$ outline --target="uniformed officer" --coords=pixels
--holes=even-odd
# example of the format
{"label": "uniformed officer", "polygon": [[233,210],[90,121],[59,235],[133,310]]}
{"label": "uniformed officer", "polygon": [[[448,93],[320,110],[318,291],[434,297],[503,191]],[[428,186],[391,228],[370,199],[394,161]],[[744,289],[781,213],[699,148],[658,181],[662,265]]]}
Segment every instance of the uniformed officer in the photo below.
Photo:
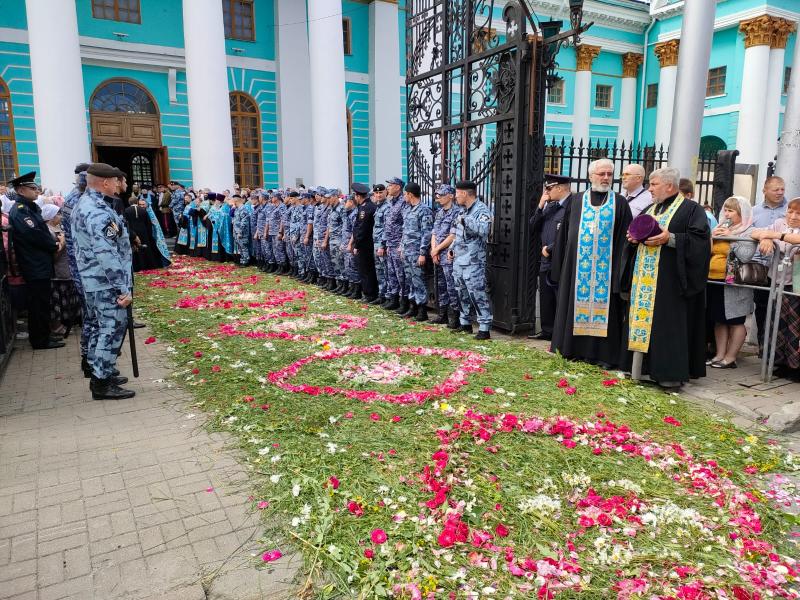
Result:
{"label": "uniformed officer", "polygon": [[183,215],[185,205],[184,198],[186,193],[183,185],[179,182],[172,180],[169,184],[171,195],[169,207],[171,209],[176,225],[176,231],[180,230],[180,222]]}
{"label": "uniformed officer", "polygon": [[13,202],[9,215],[9,223],[11,238],[20,273],[26,282],[29,342],[34,349],[51,349],[65,346],[64,342],[50,340],[50,304],[54,254],[65,246],[64,236],[59,236],[58,241],[54,239],[41,215],[41,209],[36,201],[41,190],[34,180],[36,172],[32,171],[9,181],[8,199]]}
{"label": "uniformed officer", "polygon": [[401,248],[403,225],[403,218],[407,205],[402,196],[403,181],[399,177],[395,177],[387,181],[387,207],[385,219],[382,244],[385,249],[386,257],[386,271],[387,287],[386,292],[389,297],[389,302],[382,305],[386,310],[397,310],[402,309],[401,313],[408,310],[407,290],[404,267],[401,255]]}
{"label": "uniformed officer", "polygon": [[269,271],[279,274],[284,274],[286,271],[285,267],[286,259],[285,245],[282,236],[283,220],[286,210],[283,200],[283,196],[280,192],[274,191],[271,198],[272,210],[270,216],[270,220],[268,224],[270,242],[272,250],[273,261],[274,267]]}
{"label": "uniformed officer", "polygon": [[344,295],[349,298],[353,299],[360,300],[362,296],[362,288],[361,281],[354,254],[353,255],[352,238],[353,230],[357,215],[356,204],[352,195],[345,198],[342,228],[339,243],[343,258],[344,271],[343,275],[348,286]]}
{"label": "uniformed officer", "polygon": [[353,229],[351,246],[357,265],[364,296],[369,304],[375,304],[378,297],[378,282],[376,274],[376,267],[374,249],[374,231],[375,217],[378,207],[369,199],[369,189],[366,185],[355,182],[352,186],[357,213]]}
{"label": "uniformed officer", "polygon": [[304,283],[317,283],[318,272],[313,251],[314,237],[313,227],[316,208],[318,203],[319,193],[315,188],[308,192],[309,197],[306,206],[306,223],[305,232],[302,236],[306,261],[306,276],[303,280]]}
{"label": "uniformed officer", "polygon": [[314,253],[313,251],[314,260],[319,276],[317,284],[325,289],[333,289],[334,285],[331,273],[328,232],[328,218],[330,210],[329,202],[333,194],[330,190],[323,188],[319,190],[320,202],[315,208],[314,214],[313,229]]}
{"label": "uniformed officer", "polygon": [[405,312],[396,311],[403,317],[412,318],[419,322],[428,320],[427,307],[428,295],[425,280],[425,268],[430,249],[433,215],[429,207],[421,203],[421,190],[418,184],[412,182],[405,185],[405,201],[408,206],[403,217],[402,244],[402,256],[404,265],[406,286],[408,290],[408,308]]}
{"label": "uniformed officer", "polygon": [[435,324],[442,324],[447,323],[450,329],[458,329],[460,309],[453,274],[453,268],[448,251],[455,237],[451,232],[453,221],[461,210],[454,204],[455,188],[450,185],[442,184],[437,189],[436,194],[440,209],[435,213],[431,243],[431,255],[435,270],[436,276],[438,317],[430,321]]}
{"label": "uniformed officer", "polygon": [[334,193],[330,200],[330,209],[328,218],[330,259],[332,270],[332,275],[335,284],[331,291],[338,294],[343,295],[349,291],[349,287],[345,277],[344,254],[341,249],[341,236],[345,212],[340,196],[340,190],[332,190]]}
{"label": "uniformed officer", "polygon": [[374,220],[374,225],[372,229],[372,233],[374,248],[374,258],[375,270],[378,288],[378,293],[375,299],[370,304],[382,304],[385,302],[389,305],[389,295],[386,288],[387,284],[386,277],[386,252],[383,240],[386,212],[389,206],[386,202],[387,193],[385,184],[377,184],[373,186],[373,191],[371,201],[375,205]]}
{"label": "uniformed officer", "polygon": [[453,262],[453,274],[461,307],[460,316],[461,329],[453,330],[453,333],[464,332],[472,333],[472,326],[470,320],[470,311],[473,306],[476,312],[479,330],[474,339],[481,340],[489,340],[492,321],[491,303],[486,290],[486,266],[488,238],[492,220],[491,214],[487,206],[477,198],[477,187],[472,181],[463,181],[456,184],[456,201],[463,211],[455,218],[452,232],[456,235],[449,253]]}
{"label": "uniformed officer", "polygon": [[61,210],[62,218],[61,224],[66,244],[67,259],[71,277],[81,304],[82,314],[82,324],[80,340],[81,367],[86,377],[90,377],[91,373],[87,360],[88,346],[88,333],[94,325],[86,308],[82,283],[75,258],[74,244],[71,230],[72,214],[78,201],[85,191],[86,187],[86,173],[89,163],[79,163],[75,168],[75,186],[66,196]]}
{"label": "uniformed officer", "polygon": [[250,214],[252,207],[249,202],[245,203],[245,200],[238,194],[234,194],[232,198],[234,202],[235,208],[232,221],[232,227],[236,250],[239,256],[239,266],[244,267],[248,266],[250,261],[250,247],[252,237],[250,227]]}
{"label": "uniformed officer", "polygon": [[530,220],[532,231],[532,237],[537,245],[536,250],[541,256],[539,265],[538,282],[540,321],[541,331],[537,334],[527,336],[532,339],[551,340],[556,309],[556,301],[558,293],[557,283],[553,284],[549,280],[551,264],[551,257],[557,236],[564,214],[566,205],[571,197],[570,178],[562,175],[546,174],[545,179],[544,190],[537,208]]}
{"label": "uniformed officer", "polygon": [[261,241],[263,262],[262,271],[272,273],[277,270],[271,235],[271,229],[273,218],[276,208],[273,202],[273,193],[270,189],[265,195],[265,203],[260,216],[264,222],[260,223],[261,231]]}
{"label": "uniformed officer", "polygon": [[260,216],[263,209],[264,200],[259,192],[254,191],[251,195],[251,201],[253,204],[253,210],[250,215],[250,227],[252,242],[252,247],[253,257],[257,268],[261,270],[263,262],[263,256],[262,252],[259,225],[260,221],[263,227],[263,218]]}
{"label": "uniformed officer", "polygon": [[87,310],[92,314],[97,325],[90,333],[87,359],[92,372],[90,387],[93,399],[121,399],[133,397],[135,392],[118,387],[128,379],[115,376],[117,355],[123,340],[127,318],[126,308],[132,301],[131,249],[125,221],[112,210],[112,196],[118,184],[116,168],[103,163],[96,163],[87,168],[87,189],[73,212],[72,229],[76,260],[83,284]]}

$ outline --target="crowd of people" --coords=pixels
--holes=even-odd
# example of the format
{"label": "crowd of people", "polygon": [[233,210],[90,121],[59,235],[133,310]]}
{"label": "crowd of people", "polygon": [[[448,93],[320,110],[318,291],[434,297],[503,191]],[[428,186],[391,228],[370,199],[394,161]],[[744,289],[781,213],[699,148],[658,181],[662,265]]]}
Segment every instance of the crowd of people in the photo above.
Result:
{"label": "crowd of people", "polygon": [[[581,193],[572,193],[567,176],[547,175],[543,194],[530,221],[539,258],[540,332],[529,337],[551,340],[551,349],[566,357],[630,372],[638,352],[642,362],[642,372],[667,389],[706,374],[706,368],[733,369],[748,333],[744,322],[753,314],[760,355],[764,350],[764,331],[770,285],[768,264],[775,252],[781,253],[780,283],[788,292],[800,285],[800,267],[791,245],[800,243],[800,198],[785,200],[783,179],[769,176],[763,188],[764,200],[754,207],[740,195],[726,199],[718,221],[710,207],[693,201],[693,185],[672,168],[653,170],[645,187],[643,166],[628,164],[622,172],[622,195],[613,192],[614,163],[602,158],[589,165],[590,188]],[[800,299],[784,294],[777,326],[776,374],[800,380]]]}
{"label": "crowd of people", "polygon": [[[381,307],[411,320],[428,321],[428,303],[433,300],[438,314],[430,322],[445,325],[455,333],[473,333],[473,320],[478,323],[477,340],[490,339],[492,308],[486,285],[487,247],[493,216],[469,180],[437,187],[434,209],[422,199],[420,186],[395,177],[371,187],[355,182],[348,195],[331,188],[191,190],[174,180],[167,185],[134,187],[129,195],[126,174],[109,164],[77,164],[75,187],[65,198],[43,196],[32,172],[14,179],[2,190],[4,244],[10,255],[9,282],[27,293],[21,303],[28,310],[30,343],[34,349],[59,348],[73,326],[80,324],[82,366],[95,399],[119,399],[133,396],[115,365],[130,317],[134,272],[170,265],[170,252],[164,238],[175,237],[174,252],[290,276],[334,293]],[[538,283],[541,331],[528,337],[550,340],[552,352],[612,369],[630,371],[638,355],[643,373],[666,389],[706,374],[706,368],[733,369],[747,335],[746,318],[753,313],[761,353],[769,294],[768,265],[776,252],[783,260],[778,283],[790,292],[800,283],[800,262],[794,260],[792,245],[800,243],[800,198],[785,200],[783,181],[777,176],[766,179],[763,201],[754,207],[744,198],[734,195],[725,202],[718,220],[709,207],[694,202],[692,184],[669,167],[653,171],[645,183],[645,168],[631,163],[622,171],[622,194],[613,192],[614,163],[602,158],[589,165],[590,188],[573,193],[569,177],[547,174],[542,195],[530,221],[539,266]],[[800,298],[784,294],[780,313],[775,363],[780,375],[797,378],[800,373]]]}

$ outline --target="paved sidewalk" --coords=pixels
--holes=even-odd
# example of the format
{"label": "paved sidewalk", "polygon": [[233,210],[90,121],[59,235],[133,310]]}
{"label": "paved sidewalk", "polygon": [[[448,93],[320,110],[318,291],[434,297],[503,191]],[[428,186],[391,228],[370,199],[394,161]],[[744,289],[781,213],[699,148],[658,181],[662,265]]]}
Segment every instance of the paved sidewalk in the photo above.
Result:
{"label": "paved sidewalk", "polygon": [[[192,414],[189,394],[169,387],[161,380],[167,375],[156,345],[146,346],[147,329],[137,330],[141,376],[129,385],[138,392],[134,400],[93,402],[79,367],[78,341],[72,335],[64,349],[33,352],[26,342],[19,342],[0,386],[0,598],[24,600],[155,598],[169,600],[231,599],[242,600],[291,598],[292,582],[300,558],[286,556],[267,570],[256,570],[252,554],[260,550],[258,516],[251,512],[246,471],[226,448],[226,436],[206,433],[202,427],[203,413]],[[123,374],[131,376],[127,347],[119,365]]]}

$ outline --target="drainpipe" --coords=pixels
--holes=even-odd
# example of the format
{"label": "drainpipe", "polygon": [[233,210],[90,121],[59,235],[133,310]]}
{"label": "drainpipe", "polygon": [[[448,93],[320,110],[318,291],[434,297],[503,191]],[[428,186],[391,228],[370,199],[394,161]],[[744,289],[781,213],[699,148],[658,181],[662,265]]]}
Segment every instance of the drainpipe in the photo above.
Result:
{"label": "drainpipe", "polygon": [[657,20],[653,19],[645,32],[644,43],[644,55],[642,69],[642,77],[640,93],[640,117],[638,126],[637,139],[640,145],[642,141],[642,136],[646,94],[646,88],[647,84],[646,79],[649,49],[649,35]]}

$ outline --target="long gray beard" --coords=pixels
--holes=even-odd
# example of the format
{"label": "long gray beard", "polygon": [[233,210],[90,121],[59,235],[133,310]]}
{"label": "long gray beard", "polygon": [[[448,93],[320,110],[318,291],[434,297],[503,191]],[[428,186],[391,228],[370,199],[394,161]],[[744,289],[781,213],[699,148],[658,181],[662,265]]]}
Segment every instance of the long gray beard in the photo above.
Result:
{"label": "long gray beard", "polygon": [[592,184],[591,187],[592,191],[600,192],[601,193],[605,193],[609,191],[611,187],[610,185],[602,184]]}

